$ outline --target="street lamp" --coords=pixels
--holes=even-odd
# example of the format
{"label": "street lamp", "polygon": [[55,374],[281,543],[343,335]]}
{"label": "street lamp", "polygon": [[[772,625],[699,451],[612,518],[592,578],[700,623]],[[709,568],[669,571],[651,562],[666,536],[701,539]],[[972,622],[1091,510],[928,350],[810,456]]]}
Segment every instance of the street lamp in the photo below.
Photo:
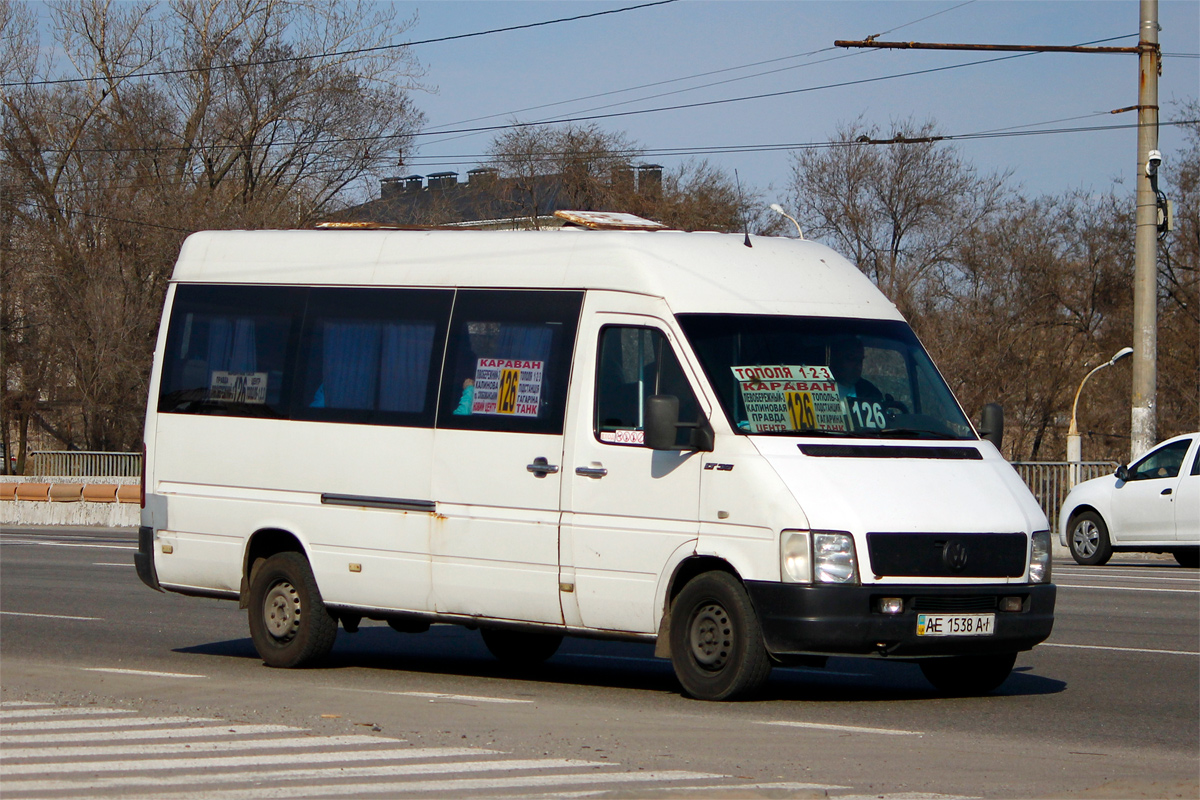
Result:
{"label": "street lamp", "polygon": [[1084,386],[1089,378],[1099,370],[1113,365],[1118,361],[1132,354],[1134,350],[1130,347],[1124,347],[1115,353],[1110,359],[1091,370],[1083,379],[1078,388],[1074,399],[1067,438],[1067,460],[1070,464],[1070,487],[1074,487],[1078,482],[1081,457],[1081,444],[1080,435],[1077,429],[1076,415],[1080,395]]}
{"label": "street lamp", "polygon": [[775,212],[788,219],[793,223],[797,231],[798,237],[803,240],[804,238],[801,228],[797,220],[785,211],[781,205],[777,203],[772,203],[769,207]]}

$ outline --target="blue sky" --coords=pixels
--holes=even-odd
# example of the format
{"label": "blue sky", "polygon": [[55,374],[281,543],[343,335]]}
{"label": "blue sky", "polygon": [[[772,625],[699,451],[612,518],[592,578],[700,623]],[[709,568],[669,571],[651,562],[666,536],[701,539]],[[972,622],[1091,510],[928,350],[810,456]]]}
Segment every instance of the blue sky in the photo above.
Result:
{"label": "blue sky", "polygon": [[[1011,55],[954,52],[830,50],[805,58],[795,56],[831,48],[834,39],[859,39],[882,32],[881,40],[1071,45],[1124,36],[1108,45],[1135,45],[1139,19],[1138,0],[1051,2],[1020,0],[921,2],[886,0],[871,2],[681,0],[671,4],[597,18],[416,48],[430,90],[414,96],[432,129],[487,115],[501,115],[474,125],[618,112],[822,86]],[[1037,129],[1134,123],[1136,114],[1109,115],[1107,111],[1137,104],[1137,56],[1037,54],[962,69],[771,98],[597,121],[606,129],[622,131],[648,148],[700,148],[825,141],[841,123],[858,119],[887,128],[894,118],[934,119],[943,133],[966,134],[1027,125]],[[1136,166],[1136,131],[1132,129],[976,140],[957,145],[968,159],[983,170],[1007,171],[1028,194],[1107,190],[1119,179],[1130,187]],[[528,23],[638,4],[629,2],[442,1],[395,4],[402,14],[417,12],[419,22],[408,36],[423,39]],[[1160,39],[1166,57],[1159,89],[1164,120],[1181,115],[1176,102],[1200,95],[1200,2],[1164,0],[1159,3]],[[487,148],[488,133],[461,137],[425,136],[405,172],[424,174],[451,169],[464,174]],[[791,161],[787,151],[710,155],[711,162],[739,173],[743,182],[767,191],[768,199],[784,199]],[[1170,193],[1172,155],[1184,140],[1178,131],[1162,128],[1164,188]],[[588,100],[577,98],[715,71],[727,72]],[[656,154],[650,159],[671,168],[684,157]],[[730,78],[746,78],[722,85],[679,91]],[[560,101],[576,101],[534,111],[520,110]],[[632,102],[665,91],[671,95]]]}

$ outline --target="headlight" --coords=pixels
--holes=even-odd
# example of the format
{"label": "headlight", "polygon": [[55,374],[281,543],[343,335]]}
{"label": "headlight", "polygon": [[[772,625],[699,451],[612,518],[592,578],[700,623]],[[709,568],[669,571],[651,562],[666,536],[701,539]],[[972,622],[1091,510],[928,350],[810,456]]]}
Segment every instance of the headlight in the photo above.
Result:
{"label": "headlight", "polygon": [[849,533],[813,533],[813,563],[816,581],[823,583],[854,583],[857,577],[856,559],[853,538]]}
{"label": "headlight", "polygon": [[1051,535],[1048,530],[1033,532],[1031,539],[1029,570],[1029,583],[1049,583],[1051,579]]}
{"label": "headlight", "polygon": [[782,582],[805,583],[812,583],[812,574],[810,540],[808,532],[790,531],[783,531],[781,538],[781,578]]}

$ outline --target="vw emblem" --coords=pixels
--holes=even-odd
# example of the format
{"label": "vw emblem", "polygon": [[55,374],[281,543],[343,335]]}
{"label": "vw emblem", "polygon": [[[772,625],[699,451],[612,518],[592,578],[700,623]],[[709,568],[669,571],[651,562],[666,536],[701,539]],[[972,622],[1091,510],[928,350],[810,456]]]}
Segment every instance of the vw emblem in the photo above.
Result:
{"label": "vw emblem", "polygon": [[947,568],[952,572],[960,572],[967,566],[968,560],[968,552],[966,547],[962,542],[955,540],[951,540],[946,543],[943,549],[942,556],[943,561]]}

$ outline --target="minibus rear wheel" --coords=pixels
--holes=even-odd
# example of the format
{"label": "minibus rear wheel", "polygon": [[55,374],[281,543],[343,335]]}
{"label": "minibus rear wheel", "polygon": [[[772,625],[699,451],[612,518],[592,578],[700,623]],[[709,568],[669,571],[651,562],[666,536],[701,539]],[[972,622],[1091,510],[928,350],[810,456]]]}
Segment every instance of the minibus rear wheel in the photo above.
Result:
{"label": "minibus rear wheel", "polygon": [[326,609],[308,562],[302,554],[291,551],[278,553],[266,559],[256,572],[251,583],[248,608],[250,633],[256,650],[268,666],[284,668],[300,667],[322,659],[332,650],[337,633],[338,621]]}
{"label": "minibus rear wheel", "polygon": [[934,687],[944,694],[955,696],[972,696],[986,694],[999,687],[1009,677],[1017,657],[1015,653],[935,658],[920,661],[920,667],[925,677]]}
{"label": "minibus rear wheel", "polygon": [[699,575],[687,583],[672,603],[669,635],[672,661],[676,675],[686,693],[695,699],[715,701],[733,699],[751,694],[766,682],[772,666],[764,644],[759,621],[748,596],[738,579],[727,572],[713,571]]}

